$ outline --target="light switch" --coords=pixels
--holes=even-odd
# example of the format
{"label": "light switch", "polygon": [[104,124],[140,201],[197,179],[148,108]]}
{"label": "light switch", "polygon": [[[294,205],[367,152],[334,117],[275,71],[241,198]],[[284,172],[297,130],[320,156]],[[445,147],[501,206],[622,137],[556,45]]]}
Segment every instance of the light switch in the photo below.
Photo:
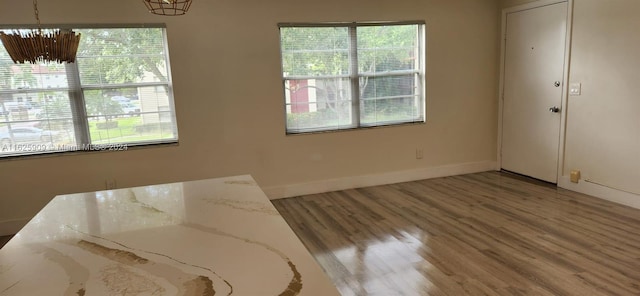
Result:
{"label": "light switch", "polygon": [[581,95],[581,83],[570,83],[569,88],[569,95],[572,96],[577,96]]}

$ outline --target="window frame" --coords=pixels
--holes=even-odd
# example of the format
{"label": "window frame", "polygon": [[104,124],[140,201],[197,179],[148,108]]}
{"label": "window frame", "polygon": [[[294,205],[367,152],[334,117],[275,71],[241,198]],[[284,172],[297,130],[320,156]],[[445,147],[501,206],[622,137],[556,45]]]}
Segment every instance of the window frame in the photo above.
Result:
{"label": "window frame", "polygon": [[[339,22],[309,23],[305,22],[299,23],[278,23],[280,51],[281,79],[284,99],[285,135],[292,135],[309,134],[384,127],[420,124],[424,124],[427,118],[426,107],[427,103],[426,92],[426,30],[426,22],[422,20],[406,21],[368,22]],[[346,75],[324,75],[320,76],[304,75],[285,76],[284,61],[284,51],[282,45],[282,28],[319,28],[321,27],[342,27],[348,29],[348,33],[350,73]],[[347,126],[336,126],[292,129],[288,127],[287,98],[287,80],[318,79],[349,79],[351,94],[351,124]],[[357,28],[375,26],[399,26],[402,25],[418,25],[417,41],[419,61],[416,70],[399,70],[384,74],[360,72],[358,62]],[[388,77],[399,76],[409,74],[417,75],[416,81],[418,94],[413,96],[418,98],[420,115],[418,120],[408,121],[387,121],[368,124],[361,122],[361,104],[362,100],[360,92],[360,79],[364,77]]]}
{"label": "window frame", "polygon": [[[178,125],[176,116],[172,75],[166,24],[162,23],[131,23],[127,24],[65,24],[61,25],[43,24],[41,26],[25,24],[0,25],[0,30],[15,30],[48,29],[71,30],[96,29],[142,29],[149,28],[162,30],[162,42],[164,53],[164,59],[166,63],[166,82],[143,82],[110,84],[106,85],[94,84],[81,84],[80,69],[77,58],[74,63],[67,63],[59,64],[64,68],[67,81],[67,87],[53,88],[35,88],[0,90],[0,94],[25,94],[52,91],[67,92],[69,100],[71,113],[69,118],[55,118],[55,120],[70,120],[73,124],[73,128],[76,145],[65,145],[65,148],[75,146],[75,149],[57,149],[29,152],[21,152],[0,154],[0,160],[10,158],[20,157],[41,156],[53,154],[76,152],[105,151],[120,151],[148,146],[155,147],[162,145],[176,145],[179,141]],[[91,142],[89,118],[98,117],[95,115],[91,115],[87,112],[84,92],[90,90],[100,90],[149,87],[157,87],[159,86],[166,87],[170,111],[158,111],[138,112],[139,115],[169,113],[174,120],[175,138],[105,144],[95,144]],[[15,120],[8,122],[9,126],[14,123],[29,122],[34,120]]]}

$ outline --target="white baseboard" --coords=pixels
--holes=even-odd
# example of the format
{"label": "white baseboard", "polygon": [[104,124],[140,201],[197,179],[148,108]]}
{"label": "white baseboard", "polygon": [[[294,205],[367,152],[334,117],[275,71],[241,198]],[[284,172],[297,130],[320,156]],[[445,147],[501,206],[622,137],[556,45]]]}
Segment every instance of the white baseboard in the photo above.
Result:
{"label": "white baseboard", "polygon": [[640,195],[635,194],[592,183],[581,180],[577,183],[570,182],[570,178],[567,176],[562,176],[559,181],[558,186],[562,188],[578,192],[628,206],[635,208],[640,209]]}
{"label": "white baseboard", "polygon": [[30,219],[26,218],[27,219],[20,219],[4,221],[0,221],[0,236],[12,235],[15,234],[21,229],[28,223]]}
{"label": "white baseboard", "polygon": [[390,184],[404,182],[441,177],[474,173],[496,170],[497,165],[496,161],[485,161],[479,162],[457,164],[442,166],[391,172],[378,174],[364,175],[332,179],[280,186],[265,187],[261,188],[270,199],[275,199],[284,198],[349,189]]}

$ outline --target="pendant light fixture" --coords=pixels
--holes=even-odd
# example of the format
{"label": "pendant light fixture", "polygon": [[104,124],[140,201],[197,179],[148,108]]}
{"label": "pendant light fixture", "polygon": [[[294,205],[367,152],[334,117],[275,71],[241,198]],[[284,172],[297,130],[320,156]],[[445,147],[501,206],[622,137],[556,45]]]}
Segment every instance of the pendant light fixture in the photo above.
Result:
{"label": "pendant light fixture", "polygon": [[37,23],[37,29],[33,29],[26,32],[23,30],[15,30],[11,33],[0,32],[0,40],[9,54],[14,63],[24,63],[28,62],[32,64],[52,62],[61,63],[66,62],[71,63],[75,62],[76,56],[81,34],[76,34],[71,30],[54,30],[43,32],[40,22],[37,0],[33,0],[34,12]]}
{"label": "pendant light fixture", "polygon": [[184,15],[189,9],[193,0],[143,0],[149,11],[150,12],[157,15],[174,16]]}

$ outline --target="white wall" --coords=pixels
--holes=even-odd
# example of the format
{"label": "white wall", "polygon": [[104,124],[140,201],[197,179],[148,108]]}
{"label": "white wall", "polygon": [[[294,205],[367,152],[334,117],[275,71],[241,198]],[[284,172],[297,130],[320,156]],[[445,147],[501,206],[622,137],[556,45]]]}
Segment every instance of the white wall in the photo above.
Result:
{"label": "white wall", "polygon": [[[637,56],[640,51],[640,35],[636,32],[640,26],[640,2],[633,0],[573,0],[572,40],[569,81],[582,83],[582,96],[569,96],[567,105],[564,109],[567,113],[564,161],[562,176],[559,181],[560,186],[635,207],[640,208],[640,123],[640,102],[635,87],[640,84],[638,73],[640,62]],[[534,1],[528,0],[501,0],[502,9]],[[582,179],[577,185],[569,181],[570,170],[581,170]]]}
{"label": "white wall", "polygon": [[[580,170],[584,179],[592,182],[623,191],[640,194],[640,101],[636,87],[640,84],[638,73],[640,66],[640,36],[637,31],[640,26],[640,2],[633,0],[576,0],[574,8],[573,34],[570,81],[582,83],[582,95],[569,97],[567,128],[565,174],[572,169]],[[640,196],[636,196],[634,202],[640,204]]]}
{"label": "white wall", "polygon": [[[477,0],[423,1],[401,0],[392,1],[372,0],[291,0],[271,1],[249,0],[194,1],[191,11],[183,17],[161,17],[148,14],[140,1],[39,0],[42,23],[167,23],[180,141],[180,145],[107,153],[94,153],[0,161],[0,233],[9,231],[31,217],[54,196],[59,194],[104,189],[106,179],[116,179],[118,187],[124,187],[249,173],[275,197],[305,190],[300,184],[320,184],[329,179],[332,185],[327,189],[364,184],[362,176],[374,175],[376,182],[395,181],[417,177],[487,169],[495,166],[497,122],[497,99],[499,12],[497,1]],[[286,136],[284,132],[283,93],[281,82],[277,22],[375,21],[378,20],[425,20],[427,25],[427,124],[309,135]],[[31,2],[0,0],[0,22],[5,24],[34,23]],[[416,161],[415,148],[424,149],[424,158]]]}

